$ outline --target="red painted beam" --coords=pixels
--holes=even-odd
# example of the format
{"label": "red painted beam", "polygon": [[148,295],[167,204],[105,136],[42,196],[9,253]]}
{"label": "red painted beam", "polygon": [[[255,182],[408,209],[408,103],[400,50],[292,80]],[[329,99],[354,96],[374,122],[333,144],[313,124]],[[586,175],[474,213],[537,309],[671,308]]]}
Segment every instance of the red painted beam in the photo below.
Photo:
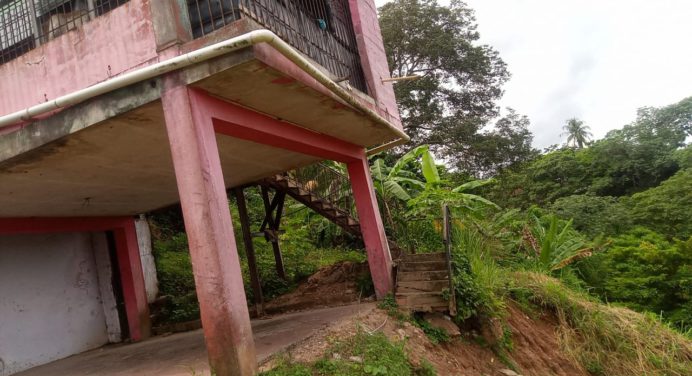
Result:
{"label": "red painted beam", "polygon": [[116,246],[116,251],[118,263],[128,325],[131,339],[137,341],[150,337],[151,333],[151,328],[147,298],[138,242],[134,220],[129,220],[119,227],[113,229]]}
{"label": "red painted beam", "polygon": [[142,266],[134,221],[133,217],[73,217],[69,218],[55,217],[53,218],[0,218],[0,234],[23,234],[69,232],[98,232],[113,231],[116,243],[116,250],[130,336],[133,341],[138,341],[149,337],[151,328]]}
{"label": "red painted beam", "polygon": [[331,136],[322,134],[297,126],[222,100],[212,96],[201,90],[190,90],[190,98],[194,108],[206,117],[202,121],[210,119],[216,132],[225,135],[270,146],[317,157],[346,163],[359,160],[363,152],[363,148]]}
{"label": "red painted beam", "polygon": [[109,231],[126,226],[128,221],[133,221],[132,217],[70,217],[66,218],[60,217],[36,217],[32,218],[0,218],[0,234],[42,233],[71,232],[94,232]]}

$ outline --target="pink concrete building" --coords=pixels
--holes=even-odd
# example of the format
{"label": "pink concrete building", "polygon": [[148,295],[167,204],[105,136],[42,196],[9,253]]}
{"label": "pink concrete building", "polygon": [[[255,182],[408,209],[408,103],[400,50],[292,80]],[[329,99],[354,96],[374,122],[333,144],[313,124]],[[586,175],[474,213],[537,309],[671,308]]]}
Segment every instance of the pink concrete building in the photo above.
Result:
{"label": "pink concrete building", "polygon": [[346,164],[375,288],[380,297],[392,290],[391,257],[368,170],[366,154],[405,142],[391,83],[384,81],[389,73],[373,0],[0,0],[0,376],[6,376],[33,366],[122,339],[141,340],[150,335],[146,282],[147,262],[143,263],[134,216],[180,202],[183,210],[210,363],[217,375],[248,375],[256,373],[253,341],[228,204],[227,189],[324,160],[334,160]]}

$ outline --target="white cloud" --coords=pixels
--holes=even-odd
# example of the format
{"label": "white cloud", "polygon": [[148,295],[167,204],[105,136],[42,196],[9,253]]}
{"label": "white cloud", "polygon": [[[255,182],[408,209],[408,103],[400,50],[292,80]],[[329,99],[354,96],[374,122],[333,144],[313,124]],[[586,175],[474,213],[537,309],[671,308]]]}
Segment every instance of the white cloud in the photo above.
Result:
{"label": "white cloud", "polygon": [[[561,127],[567,118],[578,117],[588,124],[597,138],[634,120],[637,108],[645,106],[661,106],[674,103],[692,94],[692,1],[686,0],[560,0],[467,0],[468,4],[475,9],[482,41],[496,48],[508,65],[513,77],[505,87],[505,94],[499,104],[515,108],[520,113],[528,115],[531,120],[536,146],[541,147],[560,142]],[[379,6],[387,1],[377,0]]]}

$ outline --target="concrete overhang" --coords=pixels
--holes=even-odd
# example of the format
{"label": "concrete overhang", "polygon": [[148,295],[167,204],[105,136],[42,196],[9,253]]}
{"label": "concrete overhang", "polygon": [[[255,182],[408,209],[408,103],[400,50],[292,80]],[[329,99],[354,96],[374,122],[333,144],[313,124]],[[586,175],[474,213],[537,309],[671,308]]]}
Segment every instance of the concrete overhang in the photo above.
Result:
{"label": "concrete overhang", "polygon": [[[0,129],[0,217],[40,217],[133,215],[174,204],[179,201],[162,110],[160,79],[153,79],[93,99],[48,117],[3,134]],[[258,45],[187,69],[179,74],[179,79],[223,99],[290,123],[365,147],[370,147],[395,139],[396,135],[390,128],[374,122],[333,95],[269,47]],[[221,135],[216,135],[227,188],[242,185],[272,174],[313,163],[317,158]],[[365,103],[374,106],[372,99],[354,91]]]}

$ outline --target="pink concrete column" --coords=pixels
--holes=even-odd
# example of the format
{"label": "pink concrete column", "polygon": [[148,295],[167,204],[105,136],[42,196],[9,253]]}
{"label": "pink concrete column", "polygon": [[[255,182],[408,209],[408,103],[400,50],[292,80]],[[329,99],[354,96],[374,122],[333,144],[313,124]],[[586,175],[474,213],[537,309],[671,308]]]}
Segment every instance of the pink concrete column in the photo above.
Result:
{"label": "pink concrete column", "polygon": [[374,188],[370,174],[367,158],[363,152],[361,159],[347,164],[360,225],[365,245],[371,274],[378,300],[382,298],[393,291],[392,262],[390,251],[382,220],[379,211]]}
{"label": "pink concrete column", "polygon": [[187,87],[175,84],[173,77],[164,81],[164,92],[162,96],[164,113],[188,240],[208,355],[213,374],[220,376],[237,375],[254,375],[257,371],[255,351],[242,277],[214,130],[210,118],[203,115],[203,109],[191,99]]}
{"label": "pink concrete column", "polygon": [[116,246],[116,251],[125,306],[130,337],[133,341],[137,341],[148,338],[150,335],[151,327],[144,278],[135,226],[133,217],[123,220],[121,224],[113,229]]}
{"label": "pink concrete column", "polygon": [[374,0],[349,0],[349,7],[360,58],[369,93],[376,100],[378,109],[387,120],[401,128],[402,127],[392,83],[385,83],[381,80],[390,76],[386,53],[379,24],[376,5]]}

